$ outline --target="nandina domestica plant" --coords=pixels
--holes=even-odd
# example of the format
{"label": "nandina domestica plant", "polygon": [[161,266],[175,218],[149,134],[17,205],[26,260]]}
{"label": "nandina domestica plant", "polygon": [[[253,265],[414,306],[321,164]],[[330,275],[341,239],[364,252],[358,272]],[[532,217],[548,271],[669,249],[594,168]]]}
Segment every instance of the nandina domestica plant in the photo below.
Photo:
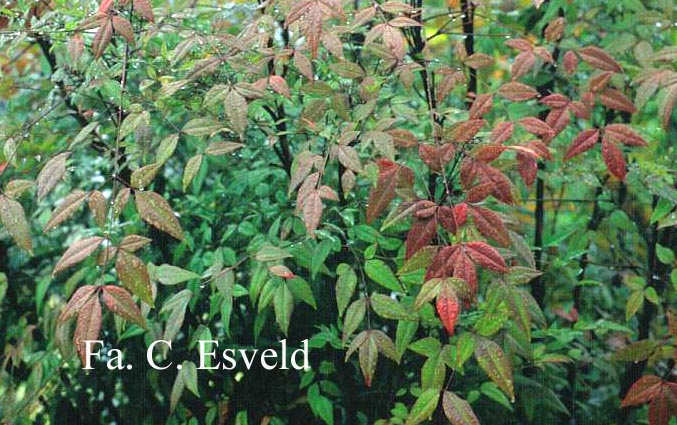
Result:
{"label": "nandina domestica plant", "polygon": [[[675,295],[676,291],[677,201],[674,107],[677,94],[674,3],[537,1],[533,2],[292,0],[155,3],[149,0],[106,0],[98,2],[9,2],[0,14],[3,107],[0,218],[5,234],[0,241],[0,307],[3,316],[0,418],[10,422],[83,422],[277,424],[311,421],[329,424],[536,423],[595,422],[670,424],[677,412]],[[286,367],[297,362],[291,353],[304,353],[304,367]]]}

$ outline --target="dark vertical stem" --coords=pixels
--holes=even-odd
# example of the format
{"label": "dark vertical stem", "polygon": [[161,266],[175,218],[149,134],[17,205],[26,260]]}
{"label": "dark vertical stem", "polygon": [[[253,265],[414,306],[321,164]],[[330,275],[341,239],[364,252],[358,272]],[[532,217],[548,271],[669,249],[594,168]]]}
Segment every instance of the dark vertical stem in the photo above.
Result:
{"label": "dark vertical stem", "polygon": [[[545,205],[544,200],[545,184],[543,178],[539,176],[536,182],[536,204],[535,209],[534,254],[535,263],[536,267],[539,271],[543,271],[543,236],[545,217]],[[545,282],[541,274],[532,282],[532,294],[539,306],[543,307],[545,295]],[[539,171],[545,171],[545,164],[539,161],[538,167]]]}
{"label": "dark vertical stem", "polygon": [[[471,0],[461,0],[462,22],[463,31],[465,38],[465,50],[468,55],[472,55],[474,52],[474,13],[475,7]],[[468,88],[468,92],[475,94],[477,93],[477,70],[473,68],[469,68]]]}

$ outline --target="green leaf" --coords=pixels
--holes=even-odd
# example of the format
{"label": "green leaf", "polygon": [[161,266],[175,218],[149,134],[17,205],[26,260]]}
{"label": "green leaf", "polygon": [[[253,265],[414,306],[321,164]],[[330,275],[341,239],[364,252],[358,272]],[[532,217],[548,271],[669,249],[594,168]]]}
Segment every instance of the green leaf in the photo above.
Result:
{"label": "green leaf", "polygon": [[644,291],[640,290],[636,290],[638,291],[633,291],[627,301],[626,306],[626,321],[628,321],[642,308],[644,301]]}
{"label": "green leaf", "polygon": [[316,302],[311,288],[306,280],[296,275],[295,277],[286,281],[290,291],[292,292],[294,298],[303,302],[307,304],[317,310]]}
{"label": "green leaf", "polygon": [[276,261],[291,257],[292,255],[285,249],[279,248],[269,244],[264,244],[255,255],[255,260],[265,262],[272,261]]}
{"label": "green leaf", "polygon": [[185,166],[182,182],[182,188],[184,192],[186,191],[194,179],[201,167],[203,160],[203,155],[198,155],[194,156],[188,160]]}
{"label": "green leaf", "polygon": [[436,278],[429,280],[423,284],[415,301],[413,305],[414,311],[418,311],[425,305],[435,299],[440,292],[444,279]]}
{"label": "green leaf", "polygon": [[177,218],[174,213],[169,204],[162,196],[154,192],[148,191],[143,192],[137,191],[135,195],[136,204],[139,214],[144,221],[160,230],[165,232],[179,240],[183,240],[185,236]]}
{"label": "green leaf", "polygon": [[233,307],[234,278],[234,274],[232,270],[228,269],[229,270],[218,272],[214,279],[214,283],[219,293],[223,299],[220,308],[222,324],[227,335],[230,336],[230,323]]}
{"label": "green leaf", "polygon": [[376,314],[384,319],[399,320],[416,320],[416,318],[408,313],[404,307],[398,302],[392,298],[386,295],[378,293],[374,293],[370,298],[370,304]]}
{"label": "green leaf", "polygon": [[612,354],[611,359],[615,361],[634,361],[636,362],[648,359],[661,344],[657,341],[645,339],[645,340],[638,341],[624,347]]}
{"label": "green leaf", "polygon": [[219,122],[209,118],[202,117],[191,120],[185,124],[182,130],[185,133],[192,136],[201,137],[207,137],[212,136],[221,131],[225,129],[223,125]]}
{"label": "green leaf", "polygon": [[32,255],[32,240],[30,234],[29,225],[22,205],[16,201],[0,194],[0,221],[17,245]]}
{"label": "green leaf", "polygon": [[147,304],[152,306],[154,303],[151,286],[150,278],[145,264],[137,257],[123,250],[119,250],[115,266],[118,277],[125,287]]}
{"label": "green leaf", "polygon": [[365,272],[370,279],[382,286],[393,291],[401,291],[402,287],[394,274],[387,264],[381,260],[374,259],[366,261],[365,266]]}
{"label": "green leaf", "polygon": [[480,423],[474,412],[468,402],[459,397],[455,394],[449,391],[445,391],[443,395],[443,408],[445,415],[452,425],[479,425]]}
{"label": "green leaf", "polygon": [[406,425],[415,425],[425,421],[431,417],[438,405],[440,397],[440,391],[436,389],[429,389],[420,394],[420,395],[412,407],[410,414],[406,422]]}
{"label": "green leaf", "polygon": [[344,312],[354,293],[357,283],[357,277],[353,268],[347,264],[342,263],[337,266],[337,273],[338,277],[336,285],[336,297],[339,316],[342,317]]}
{"label": "green leaf", "polygon": [[645,298],[650,302],[655,305],[659,305],[660,301],[659,297],[654,287],[647,287],[644,291]]}
{"label": "green leaf", "polygon": [[673,251],[669,248],[663,246],[657,243],[656,248],[656,254],[660,262],[664,264],[669,265],[673,264],[675,260],[675,255]]}
{"label": "green leaf", "polygon": [[276,321],[285,335],[288,335],[288,330],[294,306],[293,294],[289,289],[286,283],[285,283],[278,286],[275,292],[273,303],[275,313]]}
{"label": "green leaf", "polygon": [[362,298],[353,302],[347,309],[343,324],[343,328],[342,343],[345,344],[350,336],[355,332],[362,322],[366,314],[366,299]]}
{"label": "green leaf", "polygon": [[156,274],[157,280],[164,285],[174,285],[195,279],[200,279],[200,275],[190,271],[174,266],[166,264],[163,264],[156,268]]}
{"label": "green leaf", "polygon": [[416,334],[420,323],[414,321],[400,320],[398,323],[396,331],[395,345],[397,350],[398,359],[400,359]]}
{"label": "green leaf", "polygon": [[475,343],[474,354],[480,366],[485,372],[509,397],[511,401],[514,401],[514,390],[512,366],[509,360],[499,345],[488,339],[476,335],[474,343]]}

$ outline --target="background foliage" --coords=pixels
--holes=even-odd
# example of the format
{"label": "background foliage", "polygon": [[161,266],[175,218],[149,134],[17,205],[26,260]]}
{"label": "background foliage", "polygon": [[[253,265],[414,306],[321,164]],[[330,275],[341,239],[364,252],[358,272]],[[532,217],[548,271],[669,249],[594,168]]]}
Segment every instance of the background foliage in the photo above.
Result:
{"label": "background foliage", "polygon": [[[0,142],[3,146],[0,164],[0,420],[4,423],[185,423],[272,424],[308,422],[332,424],[503,423],[675,423],[677,336],[676,301],[677,197],[674,105],[677,94],[675,4],[671,1],[403,1],[281,0],[228,2],[124,0],[91,1],[6,1],[0,9]],[[229,348],[275,348],[282,337],[294,348],[309,338],[311,371],[275,370],[196,371],[198,339],[216,339]],[[135,370],[107,371],[101,362],[91,374],[80,369],[81,340],[98,338],[122,351]],[[156,371],[144,366],[146,347],[157,338],[174,341],[164,360],[184,364],[181,370]]]}

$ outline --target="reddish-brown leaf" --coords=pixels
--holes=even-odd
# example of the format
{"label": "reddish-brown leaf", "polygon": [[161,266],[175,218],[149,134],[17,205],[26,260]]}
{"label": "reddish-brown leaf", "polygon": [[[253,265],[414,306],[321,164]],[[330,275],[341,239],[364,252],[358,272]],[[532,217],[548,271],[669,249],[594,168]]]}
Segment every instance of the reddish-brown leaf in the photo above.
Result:
{"label": "reddish-brown leaf", "polygon": [[128,43],[133,44],[134,42],[134,31],[132,26],[130,22],[125,18],[120,17],[116,15],[112,17],[112,23],[114,31],[122,36]]}
{"label": "reddish-brown leaf", "polygon": [[315,231],[318,227],[320,223],[324,206],[323,205],[322,200],[318,191],[313,191],[304,199],[303,206],[303,219],[309,236],[313,238],[315,237]]}
{"label": "reddish-brown leaf", "polygon": [[479,265],[494,271],[502,273],[507,273],[508,268],[503,258],[496,249],[484,242],[467,242],[464,246],[468,254],[472,259],[475,262]]}
{"label": "reddish-brown leaf", "polygon": [[402,148],[410,148],[418,145],[418,140],[414,134],[407,130],[401,129],[395,129],[386,131],[393,139],[395,146]]}
{"label": "reddish-brown leaf", "polygon": [[113,30],[112,19],[108,18],[102,21],[101,25],[97,31],[93,40],[92,45],[93,52],[95,58],[99,58],[103,53],[110,42],[112,37]]}
{"label": "reddish-brown leaf", "polygon": [[503,143],[512,137],[514,130],[514,123],[510,122],[503,122],[496,124],[491,134],[491,142],[498,144]]}
{"label": "reddish-brown leaf", "polygon": [[510,246],[510,238],[506,227],[499,215],[491,210],[477,206],[470,206],[469,211],[473,219],[474,224],[482,235],[495,241],[502,246]]}
{"label": "reddish-brown leaf", "polygon": [[151,0],[133,0],[133,8],[136,13],[140,16],[146,20],[150,22],[154,22],[154,16],[152,7]]}
{"label": "reddish-brown leaf", "polygon": [[524,129],[530,133],[541,137],[546,143],[550,141],[554,136],[554,132],[552,128],[545,122],[537,118],[533,117],[525,117],[527,118],[520,119],[519,122],[524,128]]}
{"label": "reddish-brown leaf", "polygon": [[567,127],[570,122],[570,116],[568,108],[552,108],[548,114],[545,121],[553,130],[555,135],[557,135],[563,131]]}
{"label": "reddish-brown leaf", "polygon": [[106,225],[106,215],[108,206],[107,201],[103,194],[99,191],[95,190],[89,194],[88,206],[92,213],[95,222],[100,228],[104,228]]}
{"label": "reddish-brown leaf", "polygon": [[543,142],[539,140],[534,140],[527,142],[525,146],[534,152],[541,158],[549,160],[552,160],[552,156],[549,150],[547,145]]}
{"label": "reddish-brown leaf", "polygon": [[436,310],[449,336],[453,336],[456,324],[460,310],[460,306],[458,297],[452,286],[444,282],[443,282],[436,300]]}
{"label": "reddish-brown leaf", "polygon": [[152,240],[148,238],[137,235],[132,234],[124,237],[120,243],[119,248],[131,253],[143,248],[152,242]]}
{"label": "reddish-brown leaf", "polygon": [[390,26],[386,26],[383,30],[382,38],[385,45],[388,49],[392,55],[400,61],[403,59],[406,54],[406,41],[400,29]]}
{"label": "reddish-brown leaf", "polygon": [[479,94],[475,99],[470,109],[469,113],[470,119],[480,119],[482,116],[490,111],[493,105],[493,94]]}
{"label": "reddish-brown leaf", "polygon": [[477,293],[478,283],[476,267],[474,263],[464,249],[458,249],[456,254],[452,257],[453,265],[453,276],[464,280],[468,284],[469,292],[471,295],[471,299]]}
{"label": "reddish-brown leaf", "polygon": [[406,249],[405,259],[408,260],[420,249],[430,244],[437,232],[437,221],[434,216],[428,218],[418,219],[414,219],[412,226],[408,233],[407,238],[405,243]]}
{"label": "reddish-brown leaf", "polygon": [[456,220],[453,208],[446,206],[439,206],[436,211],[437,217],[437,221],[444,229],[453,234],[455,234],[457,230],[458,226]]}
{"label": "reddish-brown leaf", "polygon": [[565,156],[565,160],[568,160],[590,149],[598,142],[599,136],[599,129],[588,129],[583,131],[577,136],[569,147]]}
{"label": "reddish-brown leaf", "polygon": [[290,90],[284,77],[277,75],[273,75],[269,77],[268,82],[272,90],[281,95],[289,99],[291,95]]}
{"label": "reddish-brown leaf", "polygon": [[491,181],[485,181],[474,186],[467,192],[466,201],[469,203],[479,203],[485,199],[494,191],[495,187],[494,183]]}
{"label": "reddish-brown leaf", "polygon": [[590,119],[590,107],[584,103],[579,101],[572,101],[568,106],[569,110],[574,113],[575,116],[580,119]]}
{"label": "reddish-brown leaf", "polygon": [[505,45],[514,49],[522,51],[530,51],[534,49],[531,42],[523,38],[512,38],[505,41]]}
{"label": "reddish-brown leaf", "polygon": [[565,69],[568,74],[573,74],[576,70],[578,66],[578,57],[571,51],[567,51],[563,56],[562,62]]}
{"label": "reddish-brown leaf", "polygon": [[398,185],[398,175],[399,165],[387,159],[380,159],[376,161],[379,168],[379,175],[376,187],[372,188],[369,197],[366,214],[367,222],[370,223],[384,211],[395,197],[395,191]]}
{"label": "reddish-brown leaf", "polygon": [[185,236],[178,220],[168,202],[160,195],[154,192],[148,191],[135,191],[135,197],[136,205],[140,216],[144,221],[160,230],[165,232],[179,240],[183,240]]}
{"label": "reddish-brown leaf", "polygon": [[534,88],[525,84],[516,82],[511,82],[503,85],[498,91],[503,97],[509,100],[514,101],[524,101],[535,98],[539,95],[538,91]]}
{"label": "reddish-brown leaf", "polygon": [[459,245],[455,245],[451,246],[445,246],[439,249],[435,254],[429,266],[426,271],[425,281],[435,278],[439,278],[450,277],[453,272],[455,255],[459,249]]}
{"label": "reddish-brown leaf", "polygon": [[443,410],[445,415],[452,425],[481,425],[472,408],[469,403],[450,391],[445,391],[443,394]]}
{"label": "reddish-brown leaf", "polygon": [[674,383],[668,382],[664,382],[655,398],[651,402],[649,406],[649,412],[648,416],[650,425],[668,425],[672,417],[677,416],[677,395],[672,391],[677,391],[669,387],[676,385]]}
{"label": "reddish-brown leaf", "polygon": [[567,107],[570,101],[566,96],[559,94],[552,94],[541,98],[540,103],[552,108],[563,108]]}
{"label": "reddish-brown leaf", "polygon": [[111,10],[113,5],[113,0],[102,0],[97,11],[98,14],[105,14]]}
{"label": "reddish-brown leaf", "polygon": [[558,17],[549,23],[545,29],[544,32],[545,37],[548,42],[554,42],[558,40],[562,37],[563,31],[564,31],[565,21],[563,17]]}
{"label": "reddish-brown leaf", "polygon": [[518,79],[525,75],[531,70],[535,63],[535,54],[531,51],[523,51],[516,56],[511,68],[511,78],[513,81]]}
{"label": "reddish-brown leaf", "polygon": [[491,181],[495,185],[492,194],[497,200],[510,205],[514,203],[512,192],[513,187],[511,181],[499,170],[485,164],[483,168],[484,177],[483,181]]}
{"label": "reddish-brown leaf", "polygon": [[101,327],[102,319],[102,312],[100,303],[97,296],[91,296],[88,300],[81,308],[78,314],[74,336],[74,343],[80,356],[82,363],[86,365],[86,348],[85,341],[98,339]]}
{"label": "reddish-brown leaf", "polygon": [[134,323],[144,328],[146,327],[146,323],[138,307],[127,290],[118,286],[112,285],[107,285],[102,287],[102,300],[109,310],[132,323]]}
{"label": "reddish-brown leaf", "polygon": [[461,203],[455,206],[454,207],[454,218],[455,216],[457,226],[461,226],[466,223],[467,217],[467,213],[468,205],[465,203]]}
{"label": "reddish-brown leaf", "polygon": [[583,61],[584,61],[595,68],[606,71],[610,71],[618,73],[622,72],[621,66],[606,52],[600,48],[593,46],[588,46],[578,50],[578,53]]}
{"label": "reddish-brown leaf", "polygon": [[432,171],[436,173],[443,173],[447,165],[454,156],[456,152],[455,147],[453,144],[448,143],[438,147],[431,145],[427,145],[423,144],[419,145],[419,156],[430,169]]}
{"label": "reddish-brown leaf", "polygon": [[475,151],[474,154],[475,159],[482,162],[487,163],[491,162],[497,159],[507,148],[502,145],[491,144],[482,146]]}
{"label": "reddish-brown leaf", "polygon": [[88,285],[78,288],[72,295],[68,303],[59,316],[58,321],[62,322],[76,316],[82,308],[90,299],[95,293],[99,287],[92,285]]}
{"label": "reddish-brown leaf", "polygon": [[611,141],[607,137],[603,137],[602,142],[602,155],[605,163],[610,173],[622,181],[624,181],[627,172],[626,169],[626,162],[622,151]]}
{"label": "reddish-brown leaf", "polygon": [[148,304],[153,306],[153,298],[150,279],[146,266],[139,258],[123,250],[119,250],[115,266],[118,277],[125,287],[131,291],[135,295]]}
{"label": "reddish-brown leaf", "polygon": [[621,92],[617,90],[613,89],[607,89],[600,94],[600,100],[602,104],[609,108],[633,114],[637,112],[636,108],[630,99]]}
{"label": "reddish-brown leaf", "polygon": [[68,268],[73,266],[83,261],[91,255],[100,245],[103,242],[104,238],[100,237],[89,237],[77,241],[70,246],[62,256],[60,260],[57,263],[52,274],[53,276]]}
{"label": "reddish-brown leaf", "polygon": [[617,141],[629,146],[647,146],[647,142],[638,134],[628,126],[624,124],[610,124],[605,127],[604,131],[604,135],[613,141]]}
{"label": "reddish-brown leaf", "polygon": [[644,375],[633,384],[626,395],[621,404],[621,407],[626,407],[638,405],[646,403],[655,398],[659,391],[663,380],[657,376],[653,375]]}
{"label": "reddish-brown leaf", "polygon": [[481,119],[471,119],[461,123],[453,129],[452,135],[453,139],[458,143],[465,143],[469,141],[479,132],[486,122],[485,120]]}
{"label": "reddish-brown leaf", "polygon": [[85,200],[86,194],[84,191],[76,189],[65,198],[62,202],[53,212],[45,226],[43,232],[46,233],[56,228],[69,218],[75,214],[75,213]]}
{"label": "reddish-brown leaf", "polygon": [[538,167],[537,160],[531,155],[526,154],[519,151],[516,156],[518,163],[518,170],[524,182],[527,186],[531,186],[535,181],[537,177]]}
{"label": "reddish-brown leaf", "polygon": [[609,82],[614,73],[610,71],[605,71],[591,77],[589,83],[590,91],[595,92],[600,92],[607,88]]}
{"label": "reddish-brown leaf", "polygon": [[492,57],[486,54],[482,53],[474,53],[466,58],[463,63],[473,69],[480,69],[492,65],[494,61]]}

